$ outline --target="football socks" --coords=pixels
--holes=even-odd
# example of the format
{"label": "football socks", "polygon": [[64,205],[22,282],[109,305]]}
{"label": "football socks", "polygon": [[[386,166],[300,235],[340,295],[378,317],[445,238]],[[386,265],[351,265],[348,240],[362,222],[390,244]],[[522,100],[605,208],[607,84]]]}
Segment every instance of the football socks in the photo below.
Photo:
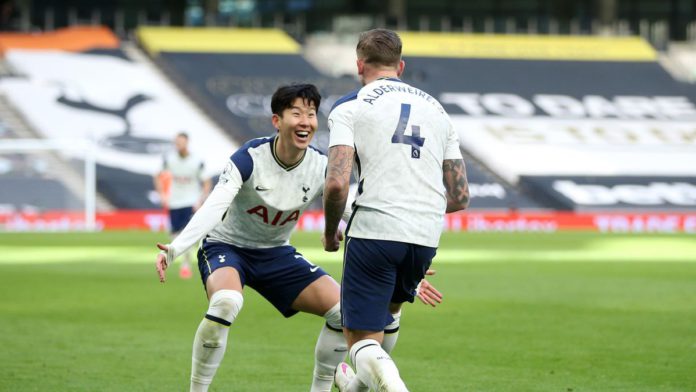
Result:
{"label": "football socks", "polygon": [[211,296],[207,313],[199,326],[195,336],[193,346],[191,380],[191,392],[206,392],[224,356],[228,338],[229,327],[234,321],[243,305],[243,297],[240,292],[233,290],[219,290]]}
{"label": "football socks", "polygon": [[315,347],[315,362],[311,392],[327,392],[331,391],[335,369],[338,364],[345,359],[348,350],[346,342],[342,332],[340,316],[340,306],[338,303],[324,315],[326,322],[321,331]]}
{"label": "football socks", "polygon": [[350,353],[351,360],[356,370],[356,376],[349,385],[348,390],[343,392],[352,392],[361,390],[360,382],[366,385],[372,390],[376,391],[395,392],[409,392],[401,379],[397,368],[391,357],[384,350],[376,340],[370,339],[365,339],[355,343],[351,348]]}

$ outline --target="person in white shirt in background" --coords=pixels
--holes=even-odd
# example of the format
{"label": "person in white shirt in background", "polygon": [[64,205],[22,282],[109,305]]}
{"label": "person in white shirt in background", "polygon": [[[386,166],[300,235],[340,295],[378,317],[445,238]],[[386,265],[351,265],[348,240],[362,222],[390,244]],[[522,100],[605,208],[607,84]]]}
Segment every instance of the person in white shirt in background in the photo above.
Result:
{"label": "person in white shirt in background", "polygon": [[[185,132],[181,132],[176,135],[174,142],[175,150],[165,154],[161,171],[153,178],[155,189],[159,194],[162,207],[169,212],[170,224],[170,235],[173,240],[183,229],[192,217],[194,212],[202,205],[211,188],[211,179],[204,177],[204,161],[191,153],[188,148],[189,138]],[[179,272],[180,278],[187,279],[192,276],[190,253],[185,252]]]}

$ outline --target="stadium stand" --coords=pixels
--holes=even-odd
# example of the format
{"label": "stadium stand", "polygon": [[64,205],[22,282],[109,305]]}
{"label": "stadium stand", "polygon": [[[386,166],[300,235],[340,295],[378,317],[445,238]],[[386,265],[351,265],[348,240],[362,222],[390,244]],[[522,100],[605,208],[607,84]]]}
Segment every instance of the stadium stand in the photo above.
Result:
{"label": "stadium stand", "polygon": [[224,158],[234,151],[234,145],[206,118],[181,96],[153,66],[132,59],[121,49],[119,40],[107,29],[82,27],[46,34],[11,34],[0,36],[0,42],[6,62],[17,73],[0,81],[0,90],[19,111],[40,137],[51,140],[76,139],[93,141],[98,163],[97,189],[119,209],[150,209],[158,207],[158,200],[153,197],[151,176],[161,168],[162,153],[171,147],[171,141],[176,133],[187,130],[192,136],[191,150],[206,157],[206,165],[210,176],[219,173],[225,163]]}
{"label": "stadium stand", "polygon": [[[538,214],[543,220],[556,211],[578,213],[688,213],[696,209],[696,136],[694,128],[696,93],[692,85],[673,79],[657,52],[641,38],[627,37],[506,35],[457,33],[401,32],[407,64],[404,80],[431,93],[445,105],[458,131],[467,162],[472,195],[471,214],[495,213],[491,221],[479,227],[504,227],[518,224],[516,213]],[[136,34],[140,48],[119,42],[106,28],[81,29],[44,35],[48,43],[33,43],[29,36],[0,39],[0,49],[16,75],[0,81],[0,89],[43,138],[76,137],[93,139],[99,152],[98,189],[118,208],[153,210],[157,205],[149,176],[159,167],[159,157],[176,131],[192,129],[192,148],[205,151],[211,176],[216,174],[236,144],[274,132],[269,120],[270,95],[281,84],[308,82],[318,85],[323,97],[315,148],[327,150],[326,116],[337,99],[360,85],[354,77],[355,37],[321,34],[309,38],[302,45],[280,29],[139,27]],[[569,220],[568,227],[591,225],[592,215],[585,215],[582,222]],[[82,37],[63,47],[55,37]],[[316,227],[320,218],[309,215],[306,227]],[[556,228],[560,222],[550,220],[540,226]],[[689,58],[685,53],[682,68],[688,70]],[[19,50],[17,46],[36,47],[33,51]]]}
{"label": "stadium stand", "polygon": [[[271,95],[279,85],[302,82],[308,82],[317,85],[323,97],[319,117],[320,129],[312,143],[318,148],[325,151],[328,144],[328,135],[325,128],[326,118],[334,102],[348,92],[358,87],[358,82],[351,78],[339,78],[323,75],[303,57],[300,45],[285,33],[276,29],[183,29],[152,27],[141,27],[137,33],[141,44],[155,60],[157,64],[213,118],[223,128],[240,143],[252,138],[270,135],[274,132],[270,120],[270,103]],[[196,45],[191,42],[206,44]]]}
{"label": "stadium stand", "polygon": [[88,51],[92,49],[119,49],[119,40],[108,28],[102,27],[94,27],[77,26],[40,34],[14,33],[2,33],[0,36],[0,52],[4,55],[6,51],[13,49],[52,50],[58,50],[78,52]]}
{"label": "stadium stand", "polygon": [[[78,210],[84,206],[84,182],[72,164],[54,152],[38,150],[17,150],[0,148],[0,215],[5,216],[19,212],[24,213],[33,213],[49,210]],[[0,95],[0,146],[26,139],[36,138],[36,134],[27,125],[25,120],[13,108],[4,96]],[[0,60],[0,77],[8,77],[12,75],[12,71],[4,61]],[[100,209],[106,211],[111,210],[111,205],[103,199],[97,200]],[[0,50],[4,50],[5,45]]]}
{"label": "stadium stand", "polygon": [[[73,192],[64,184],[59,172],[57,173],[49,164],[55,160],[41,152],[26,154],[12,151],[0,150],[0,209],[3,213],[18,212],[32,212],[44,210],[79,210],[82,205],[81,196]],[[7,141],[18,140],[18,135],[4,121],[0,121],[0,139]]]}
{"label": "stadium stand", "polygon": [[465,151],[463,153],[465,161],[466,161],[471,200],[471,210],[498,211],[510,212],[518,210],[541,210],[548,209],[545,204],[539,203],[532,198],[526,195],[493,173]]}

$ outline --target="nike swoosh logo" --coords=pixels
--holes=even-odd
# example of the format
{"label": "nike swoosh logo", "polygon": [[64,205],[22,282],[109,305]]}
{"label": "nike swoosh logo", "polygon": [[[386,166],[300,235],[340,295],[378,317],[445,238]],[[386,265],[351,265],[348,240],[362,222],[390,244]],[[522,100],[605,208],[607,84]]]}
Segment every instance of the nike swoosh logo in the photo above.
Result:
{"label": "nike swoosh logo", "polygon": [[314,266],[316,267],[311,267],[310,270],[310,272],[316,272],[319,268],[319,266]]}
{"label": "nike swoosh logo", "polygon": [[255,189],[257,191],[266,191],[270,190],[269,188],[265,188],[260,186],[256,186]]}
{"label": "nike swoosh logo", "polygon": [[342,348],[337,348],[332,351],[336,352],[346,352],[349,350]]}

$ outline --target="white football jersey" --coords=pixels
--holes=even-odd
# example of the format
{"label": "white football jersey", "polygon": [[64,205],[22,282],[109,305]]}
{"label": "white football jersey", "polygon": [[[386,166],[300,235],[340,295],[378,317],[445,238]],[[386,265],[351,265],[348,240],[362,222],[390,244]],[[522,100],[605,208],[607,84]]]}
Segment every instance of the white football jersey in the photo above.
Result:
{"label": "white football jersey", "polygon": [[311,147],[307,149],[303,159],[292,167],[285,167],[275,155],[275,137],[252,139],[232,155],[216,187],[229,187],[232,193],[238,191],[220,223],[208,234],[208,241],[217,241],[248,248],[266,248],[287,245],[291,234],[301,214],[323,191],[327,161],[327,157],[317,150]]}
{"label": "white football jersey", "polygon": [[163,170],[167,170],[172,174],[172,178],[169,201],[169,207],[173,209],[193,206],[199,201],[202,191],[203,173],[204,165],[203,161],[194,155],[190,154],[182,158],[176,150],[165,155],[163,166]]}
{"label": "white football jersey", "polygon": [[330,146],[347,145],[355,148],[355,165],[358,183],[358,192],[347,233],[350,237],[399,241],[437,248],[442,230],[446,205],[445,188],[443,182],[442,164],[445,159],[462,159],[458,139],[448,115],[437,100],[428,94],[395,78],[375,80],[337,101],[329,116]]}

